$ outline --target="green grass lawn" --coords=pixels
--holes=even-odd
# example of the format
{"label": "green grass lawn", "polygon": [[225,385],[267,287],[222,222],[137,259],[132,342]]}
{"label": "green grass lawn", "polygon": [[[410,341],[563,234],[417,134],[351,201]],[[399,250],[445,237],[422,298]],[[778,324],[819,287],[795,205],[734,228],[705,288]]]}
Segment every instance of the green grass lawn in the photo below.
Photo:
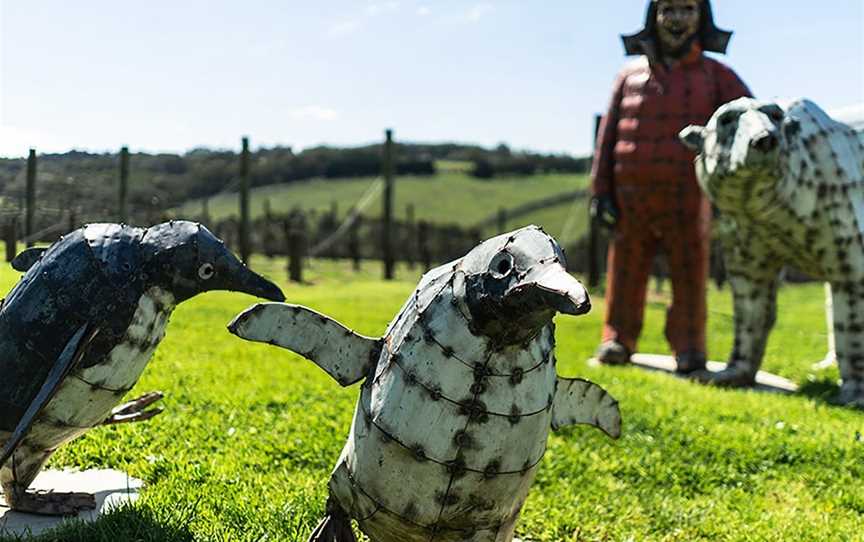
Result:
{"label": "green grass lawn", "polygon": [[[769,344],[764,367],[803,384],[806,392],[790,397],[706,388],[664,375],[631,368],[589,368],[586,363],[598,341],[604,306],[599,294],[594,296],[595,309],[587,316],[557,318],[559,374],[591,378],[619,398],[624,422],[622,439],[614,442],[588,426],[569,428],[551,436],[547,453],[518,525],[519,536],[535,541],[864,541],[864,413],[827,406],[824,401],[838,372],[812,374],[810,365],[824,356],[826,347],[822,285],[786,286],[781,292],[779,321]],[[359,387],[343,389],[311,363],[280,349],[242,341],[225,331],[227,321],[256,300],[243,294],[210,293],[181,305],[173,315],[166,337],[132,395],[156,389],[164,391],[166,412],[148,423],[96,429],[55,454],[51,467],[119,468],[147,482],[141,500],[91,525],[66,528],[43,541],[303,541],[324,511],[327,480],[348,432]],[[371,263],[357,276],[342,262],[313,262],[308,284],[284,287],[289,300],[325,312],[364,334],[380,335],[416,283],[419,274],[401,268],[398,282],[380,282],[380,270]],[[732,346],[730,292],[710,292],[710,355],[723,360]],[[652,294],[641,351],[668,352],[662,336],[664,297]],[[260,259],[252,265],[284,284],[283,262]],[[5,292],[17,277],[3,265],[0,284]]]}
{"label": "green grass lawn", "polygon": [[[546,174],[479,180],[457,170],[446,170],[431,177],[409,176],[396,178],[394,211],[397,220],[405,220],[408,204],[414,204],[416,220],[471,226],[496,213],[502,208],[511,208],[532,201],[586,187],[588,182],[586,175]],[[251,193],[250,208],[253,218],[264,213],[264,200],[268,201],[273,212],[284,213],[296,207],[321,212],[329,211],[333,202],[337,204],[339,216],[343,217],[362,196],[373,181],[372,177],[352,179],[319,179],[255,188]],[[520,218],[507,225],[509,229],[532,223],[541,225],[554,235],[559,235],[567,218],[573,211],[573,202],[568,202]],[[209,214],[216,220],[239,214],[239,201],[236,193],[210,198]],[[202,201],[194,200],[173,211],[177,217],[197,217],[201,215]],[[379,197],[367,208],[365,216],[378,217],[382,211]],[[584,201],[576,211],[587,217]],[[580,235],[585,226],[580,225],[580,229],[574,239]]]}

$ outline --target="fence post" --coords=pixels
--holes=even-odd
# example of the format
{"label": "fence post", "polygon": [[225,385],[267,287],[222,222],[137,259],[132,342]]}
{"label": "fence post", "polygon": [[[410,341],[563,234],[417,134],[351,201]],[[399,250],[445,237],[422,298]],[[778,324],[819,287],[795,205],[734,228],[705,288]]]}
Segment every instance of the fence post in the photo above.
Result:
{"label": "fence post", "polygon": [[209,226],[211,219],[209,211],[209,198],[205,196],[202,199],[202,209],[201,222]]}
{"label": "fence post", "polygon": [[242,139],[242,147],[240,159],[240,211],[239,238],[241,260],[248,266],[251,254],[250,240],[249,191],[249,138],[244,136]]}
{"label": "fence post", "polygon": [[[416,226],[415,223],[415,209],[414,204],[408,204],[406,208],[406,224],[405,222],[407,240],[414,239]],[[403,252],[409,269],[413,270],[416,265],[417,256],[415,250],[414,244],[410,241],[405,244]]]}
{"label": "fence post", "polygon": [[[595,219],[590,214],[590,203],[589,206],[589,215],[588,220],[589,224],[588,269],[588,281],[589,287],[595,287],[599,284],[600,278],[600,258],[599,225]],[[594,145],[596,149],[596,141],[602,119],[600,114],[595,115],[594,130]]]}
{"label": "fence post", "polygon": [[129,164],[129,151],[127,146],[122,146],[120,153],[120,168],[119,191],[119,223],[128,223],[128,186]]}
{"label": "fence post", "polygon": [[288,251],[289,259],[288,264],[289,280],[299,283],[302,282],[302,276],[303,258],[305,254],[306,228],[306,220],[302,211],[296,211],[291,214],[285,223],[286,235],[288,243]]}
{"label": "fence post", "polygon": [[361,259],[359,237],[359,230],[362,219],[362,215],[358,215],[355,221],[351,225],[349,231],[348,248],[353,264],[353,269],[356,273],[361,270]]}
{"label": "fence post", "polygon": [[385,133],[386,137],[383,154],[383,174],[385,182],[384,195],[383,223],[382,236],[384,267],[384,280],[392,280],[394,277],[394,256],[392,243],[393,239],[392,231],[393,223],[393,152],[392,129],[387,129]]}
{"label": "fence post", "polygon": [[15,258],[17,247],[16,245],[17,241],[17,224],[18,220],[17,217],[13,217],[4,225],[3,230],[5,246],[6,261],[10,262]]}
{"label": "fence post", "polygon": [[418,236],[417,238],[419,255],[425,271],[431,269],[431,255],[429,247],[429,224],[425,221],[419,221],[417,230]]}
{"label": "fence post", "polygon": [[505,233],[507,230],[507,210],[504,208],[500,208],[498,214],[498,233]]}
{"label": "fence post", "polygon": [[74,207],[69,209],[68,222],[68,231],[71,232],[76,229],[77,219],[77,215],[76,211]]}
{"label": "fence post", "polygon": [[36,193],[37,160],[35,149],[30,149],[27,164],[26,191],[25,237],[27,241],[26,247],[32,247],[34,243],[30,238],[34,232],[35,207]]}

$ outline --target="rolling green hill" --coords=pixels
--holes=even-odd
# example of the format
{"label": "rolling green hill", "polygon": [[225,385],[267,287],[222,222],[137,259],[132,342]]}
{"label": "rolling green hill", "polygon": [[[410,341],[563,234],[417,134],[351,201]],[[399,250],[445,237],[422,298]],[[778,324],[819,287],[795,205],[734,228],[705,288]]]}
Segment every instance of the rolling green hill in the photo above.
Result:
{"label": "rolling green hill", "polygon": [[[458,224],[467,227],[474,225],[504,209],[514,208],[529,202],[585,188],[589,182],[587,176],[570,174],[547,174],[479,180],[459,171],[451,170],[431,177],[407,176],[397,178],[395,189],[395,212],[397,220],[405,220],[408,205],[413,203],[415,219],[438,223]],[[294,208],[327,212],[335,203],[340,217],[344,216],[369,188],[375,182],[374,178],[343,179],[318,179],[261,187],[252,190],[251,209],[253,218],[262,215],[267,201],[273,212],[284,213]],[[579,217],[574,235],[578,237],[585,226],[586,203],[569,201],[508,221],[507,228],[514,228],[531,222],[541,225],[554,235],[560,235],[568,217],[575,212]],[[237,193],[226,193],[210,199],[208,203],[210,215],[215,221],[239,214],[239,199]],[[195,218],[202,214],[203,200],[192,200],[172,212],[177,217]],[[381,213],[381,200],[379,195],[364,211],[366,217],[378,217]]]}

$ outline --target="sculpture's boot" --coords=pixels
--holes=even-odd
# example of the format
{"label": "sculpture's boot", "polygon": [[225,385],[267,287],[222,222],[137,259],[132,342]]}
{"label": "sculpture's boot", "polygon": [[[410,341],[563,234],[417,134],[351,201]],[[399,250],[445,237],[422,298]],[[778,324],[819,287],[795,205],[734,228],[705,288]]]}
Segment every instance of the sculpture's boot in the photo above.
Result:
{"label": "sculpture's boot", "polygon": [[690,350],[676,355],[676,372],[680,374],[689,374],[698,371],[702,371],[706,369],[706,357],[703,352],[695,350]]}
{"label": "sculpture's boot", "polygon": [[604,341],[596,350],[595,356],[600,363],[608,365],[624,365],[630,362],[630,358],[631,354],[627,348],[622,344],[613,340]]}
{"label": "sculpture's boot", "polygon": [[327,501],[327,515],[317,526],[310,536],[307,542],[357,542],[351,527],[351,519],[332,497]]}

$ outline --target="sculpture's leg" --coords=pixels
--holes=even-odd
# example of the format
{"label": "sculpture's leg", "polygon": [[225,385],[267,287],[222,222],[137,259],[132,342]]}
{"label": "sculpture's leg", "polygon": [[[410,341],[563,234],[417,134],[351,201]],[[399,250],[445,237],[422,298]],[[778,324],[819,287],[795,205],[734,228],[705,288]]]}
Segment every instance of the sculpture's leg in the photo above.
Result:
{"label": "sculpture's leg", "polygon": [[35,514],[57,516],[68,516],[77,515],[80,511],[95,509],[96,505],[95,496],[85,493],[60,493],[28,491],[27,489],[40,471],[52,452],[33,452],[23,445],[10,459],[0,472],[0,482],[7,505],[15,511]]}
{"label": "sculpture's leg", "polygon": [[133,400],[118,406],[113,409],[110,416],[101,425],[106,425],[146,421],[162,412],[161,408],[146,410],[149,406],[165,397],[162,392],[151,392]]}
{"label": "sculpture's leg", "polygon": [[307,542],[357,542],[351,527],[351,521],[349,516],[338,504],[331,496],[327,503],[327,515],[317,526],[310,536]]}
{"label": "sculpture's leg", "polygon": [[743,274],[732,272],[730,276],[730,284],[733,292],[734,314],[734,347],[727,367],[720,372],[701,371],[693,374],[695,378],[703,382],[721,386],[742,387],[753,385],[763,357],[769,333],[776,320],[777,277],[753,279]]}
{"label": "sculpture's leg", "polygon": [[842,381],[840,393],[831,401],[838,404],[864,408],[864,316],[859,315],[860,307],[864,302],[862,289],[852,284],[833,284],[833,298],[835,343],[836,353]]}
{"label": "sculpture's leg", "polygon": [[814,364],[813,367],[814,370],[824,370],[829,368],[836,363],[836,354],[833,309],[833,298],[832,289],[830,283],[825,282],[825,298],[826,324],[828,339],[828,352],[823,360]]}

